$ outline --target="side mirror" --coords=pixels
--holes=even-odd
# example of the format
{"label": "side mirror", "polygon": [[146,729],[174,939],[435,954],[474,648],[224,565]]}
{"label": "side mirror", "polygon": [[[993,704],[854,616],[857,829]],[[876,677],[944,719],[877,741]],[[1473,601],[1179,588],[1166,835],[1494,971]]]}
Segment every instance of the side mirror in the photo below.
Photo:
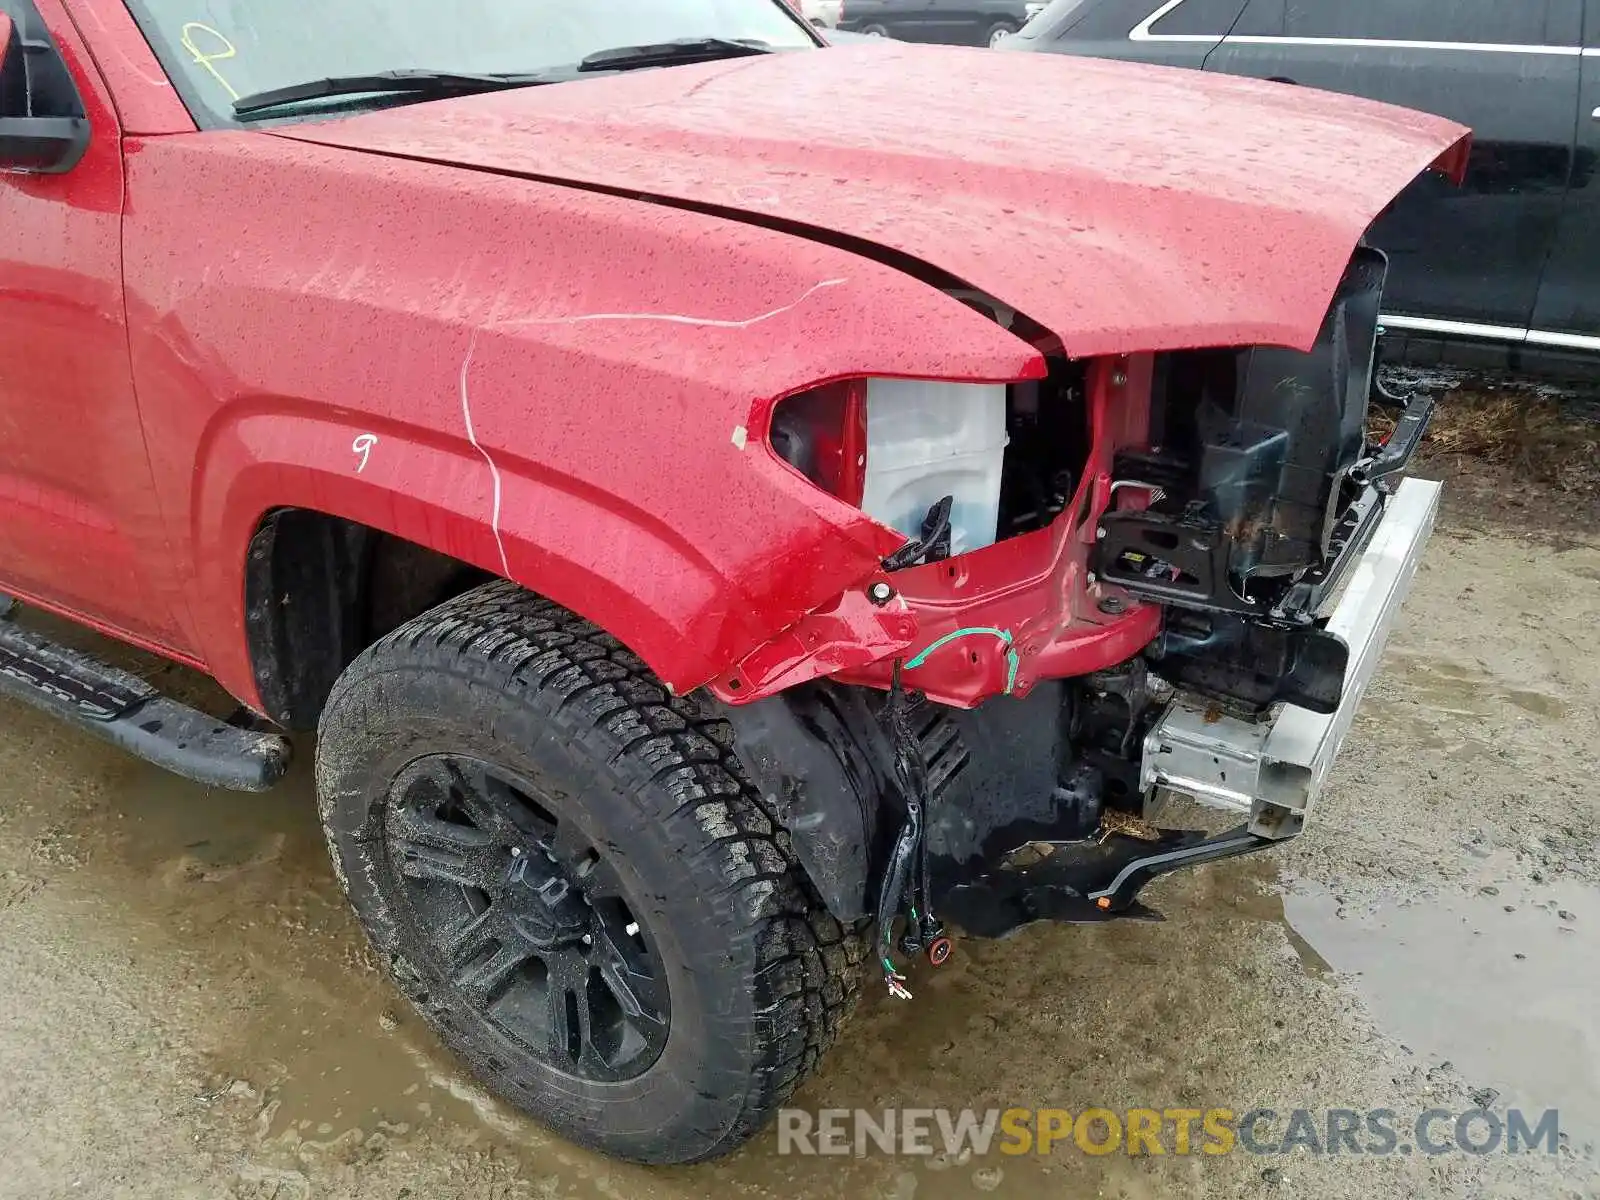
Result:
{"label": "side mirror", "polygon": [[[90,140],[89,122],[81,117],[44,117],[8,115],[5,99],[11,95],[27,96],[24,53],[17,28],[9,16],[0,11],[0,173],[10,171],[30,173],[54,174],[68,172],[82,159]],[[24,73],[19,88],[9,86],[8,71]]]}

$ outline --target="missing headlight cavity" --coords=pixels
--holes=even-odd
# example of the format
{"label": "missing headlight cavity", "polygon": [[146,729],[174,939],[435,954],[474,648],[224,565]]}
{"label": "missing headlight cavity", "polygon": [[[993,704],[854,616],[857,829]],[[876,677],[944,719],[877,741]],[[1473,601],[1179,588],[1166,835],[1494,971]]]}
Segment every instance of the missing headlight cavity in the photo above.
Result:
{"label": "missing headlight cavity", "polygon": [[1010,385],[1007,398],[1007,430],[1009,439],[1001,481],[998,541],[1050,526],[1070,503],[1090,451],[1084,365],[1059,358],[1049,358],[1046,379]]}
{"label": "missing headlight cavity", "polygon": [[1014,384],[974,384],[876,378],[838,382],[784,399],[773,414],[771,442],[778,455],[812,483],[904,535],[908,543],[927,543],[916,555],[893,556],[900,568],[957,556],[1051,525],[1067,507],[1088,455],[1088,433],[1083,366],[1050,357],[1045,379]]}
{"label": "missing headlight cavity", "polygon": [[1059,343],[1026,316],[986,293],[951,283],[941,289],[1046,354],[1047,378],[1010,385],[876,378],[839,381],[784,399],[774,411],[771,439],[777,455],[818,486],[906,536],[906,552],[891,557],[895,570],[957,556],[1048,526],[1066,509],[1087,458],[1089,446],[1083,367],[1055,354]]}
{"label": "missing headlight cavity", "polygon": [[1296,580],[1311,580],[1367,522],[1363,484],[1351,476],[1366,450],[1365,423],[1385,262],[1381,254],[1363,248],[1353,259],[1313,348],[1305,353],[1274,347],[1228,348],[1157,355],[1152,389],[1150,448],[1117,455],[1116,477],[1147,481],[1163,493],[1146,511],[1108,513],[1094,564],[1104,577],[1142,595],[1187,607],[1262,615],[1287,612]]}

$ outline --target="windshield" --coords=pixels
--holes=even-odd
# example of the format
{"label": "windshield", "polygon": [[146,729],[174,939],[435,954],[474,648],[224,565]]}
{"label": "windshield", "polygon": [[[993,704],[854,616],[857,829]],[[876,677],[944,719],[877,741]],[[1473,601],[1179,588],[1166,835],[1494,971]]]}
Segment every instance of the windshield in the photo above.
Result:
{"label": "windshield", "polygon": [[562,72],[597,51],[690,38],[750,39],[780,49],[816,46],[804,26],[777,0],[449,0],[322,0],[308,5],[277,0],[129,0],[131,9],[196,115],[209,124],[233,120],[232,105],[239,98],[311,80],[410,69],[480,74]]}

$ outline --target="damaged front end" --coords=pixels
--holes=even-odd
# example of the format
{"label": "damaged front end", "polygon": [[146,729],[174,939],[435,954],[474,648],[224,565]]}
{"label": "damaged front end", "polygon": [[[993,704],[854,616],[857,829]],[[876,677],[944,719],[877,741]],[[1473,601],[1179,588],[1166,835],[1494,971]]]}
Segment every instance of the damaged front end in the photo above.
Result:
{"label": "damaged front end", "polygon": [[[901,990],[889,951],[948,954],[941,919],[991,938],[1041,918],[1085,922],[1144,912],[1137,896],[1150,879],[1180,868],[1258,850],[1298,833],[1348,729],[1432,528],[1438,485],[1398,479],[1428,422],[1429,401],[1412,400],[1386,444],[1367,437],[1384,256],[1363,247],[1354,256],[1309,352],[1267,347],[1205,349],[1076,361],[1047,351],[1044,379],[962,392],[865,382],[814,390],[777,406],[771,436],[775,454],[817,485],[897,530],[905,543],[858,587],[753,653],[713,685],[733,723],[744,760],[785,824],[824,900],[843,919],[877,917],[891,992]],[[1236,815],[1238,827],[1217,836],[1153,821],[1165,790]],[[895,445],[908,409],[918,415],[906,428],[977,423],[967,456]]]}

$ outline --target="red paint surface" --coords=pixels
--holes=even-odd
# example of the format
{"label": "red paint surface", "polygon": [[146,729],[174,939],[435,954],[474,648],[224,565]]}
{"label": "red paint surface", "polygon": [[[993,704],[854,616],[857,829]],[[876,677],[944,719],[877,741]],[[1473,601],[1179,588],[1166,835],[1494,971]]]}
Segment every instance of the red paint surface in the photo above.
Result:
{"label": "red paint surface", "polygon": [[[1036,352],[962,304],[895,271],[848,253],[740,224],[539,183],[367,156],[244,132],[133,140],[128,161],[127,282],[133,358],[163,508],[180,519],[197,612],[207,622],[206,657],[231,688],[250,686],[240,635],[245,544],[265,511],[299,504],[366,523],[514,578],[616,632],[677,688],[697,686],[870,572],[899,539],[781,465],[764,440],[772,399],[812,382],[869,373],[978,380],[1017,379],[1043,368]],[[363,432],[378,436],[362,471],[352,444]],[[494,471],[500,475],[500,539],[493,533]],[[463,367],[476,446],[469,439],[461,397]]]}
{"label": "red paint surface", "polygon": [[0,569],[9,590],[90,615],[109,631],[183,651],[191,646],[180,591],[171,578],[166,530],[156,502],[129,365],[122,285],[122,219],[124,167],[113,100],[58,0],[39,0],[38,6],[78,84],[95,135],[82,162],[69,174],[50,176],[0,174]]}
{"label": "red paint surface", "polygon": [[930,262],[1021,310],[1055,332],[1078,357],[1200,346],[1270,343],[1309,349],[1357,240],[1390,199],[1468,132],[1446,120],[1351,97],[1191,71],[1050,55],[1001,55],[978,49],[896,45],[774,55],[481,97],[284,130],[284,135],[508,172],[572,180],[762,214],[866,239]]}
{"label": "red paint surface", "polygon": [[[745,699],[822,674],[882,684],[891,658],[973,623],[1011,630],[1021,662],[1016,687],[1124,660],[1156,632],[1157,609],[1101,616],[1082,567],[1114,447],[1142,439],[1149,357],[1094,371],[1095,458],[1083,484],[1090,517],[892,578],[904,601],[873,609],[862,590],[900,538],[796,476],[765,444],[774,399],[825,381],[869,374],[974,381],[1036,377],[1040,353],[933,288],[859,253],[773,229],[550,181],[569,180],[781,217],[917,255],[1023,309],[1080,355],[1259,340],[1309,343],[1355,240],[1382,203],[1460,135],[1444,122],[1311,93],[1070,60],[889,47],[864,58],[844,49],[630,75],[278,130],[195,132],[118,3],[71,0],[76,26],[43,0],[93,110],[92,160],[59,181],[0,177],[0,221],[30,233],[0,249],[0,302],[16,307],[3,361],[13,372],[31,338],[71,341],[72,382],[46,412],[6,374],[0,384],[0,494],[27,522],[0,532],[0,573],[11,588],[207,667],[239,697],[255,699],[242,616],[246,543],[267,511],[295,505],[357,520],[516,579],[601,624],[636,649],[669,684]],[[912,682],[951,703],[971,703],[1006,686],[1004,645],[968,638],[935,654]]]}
{"label": "red paint surface", "polygon": [[113,95],[124,134],[151,134],[193,132],[197,127],[123,0],[67,0],[71,18],[77,27],[102,78]]}

